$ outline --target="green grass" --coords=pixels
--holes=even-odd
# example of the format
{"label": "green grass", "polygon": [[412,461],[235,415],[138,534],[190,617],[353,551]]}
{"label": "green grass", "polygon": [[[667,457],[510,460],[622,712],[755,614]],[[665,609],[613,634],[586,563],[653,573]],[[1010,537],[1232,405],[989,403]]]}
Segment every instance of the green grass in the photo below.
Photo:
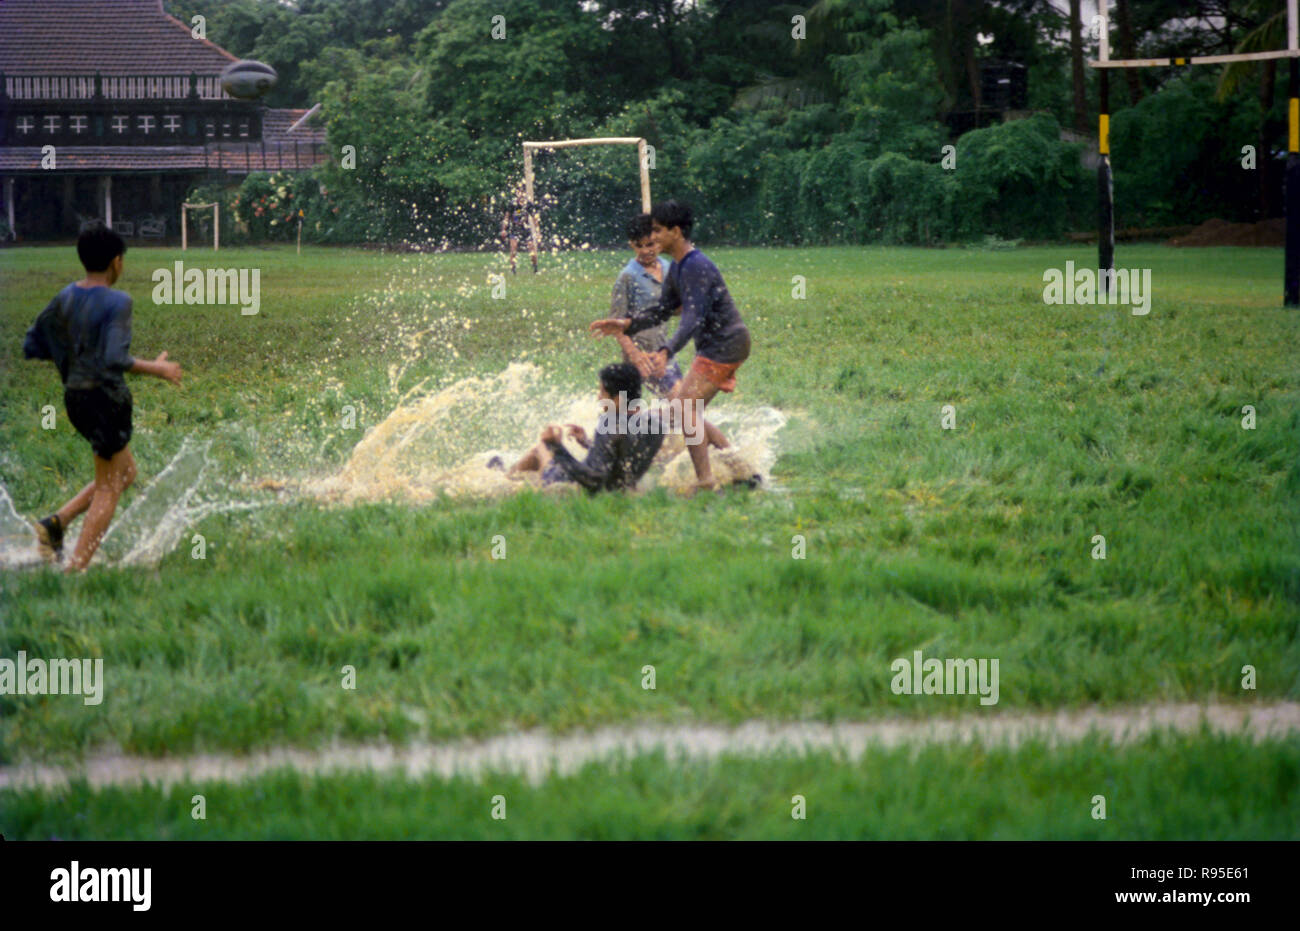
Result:
{"label": "green grass", "polygon": [[[572,776],[553,777],[536,787],[512,775],[487,774],[480,780],[407,779],[366,775],[302,778],[283,771],[240,784],[213,783],[91,791],[83,783],[55,793],[10,792],[4,833],[12,839],[469,839],[626,840],[630,839],[945,840],[1083,839],[1088,840],[1295,839],[1300,830],[1300,741],[1255,746],[1238,738],[1153,738],[1123,748],[1094,740],[1051,751],[1034,744],[1015,750],[933,746],[917,752],[875,750],[853,764],[827,754],[755,760],[728,757],[708,763],[669,764],[660,753],[618,763],[588,765]],[[207,818],[193,819],[194,795],[203,794]],[[494,796],[504,796],[506,818],[493,819]],[[796,794],[803,796],[805,819],[792,818]],[[1097,794],[1105,797],[1105,819],[1093,818]]]}
{"label": "green grass", "polygon": [[[592,499],[524,494],[502,501],[329,508],[303,501],[202,521],[209,558],[195,561],[183,544],[152,570],[96,570],[77,580],[40,572],[0,575],[0,656],[104,656],[108,682],[104,704],[88,708],[72,697],[0,697],[0,761],[74,759],[104,744],[147,755],[358,739],[437,739],[539,725],[557,729],[641,720],[849,719],[976,710],[973,698],[893,696],[888,663],[919,648],[928,656],[1000,658],[1001,709],[1241,698],[1241,666],[1258,668],[1258,698],[1300,698],[1300,362],[1300,314],[1280,308],[1281,254],[1277,250],[1123,248],[1120,265],[1153,268],[1152,312],[1042,304],[1043,269],[1093,261],[1086,248],[711,250],[755,335],[755,353],[718,409],[771,404],[789,415],[773,480],[784,491],[685,501],[664,493]],[[148,273],[180,258],[178,251],[131,250],[123,286],[136,296],[134,352],[168,351],[188,368],[184,389],[136,379],[136,452],[144,482],[166,464],[187,435],[208,439],[230,483],[330,471],[406,391],[533,360],[556,386],[586,390],[613,347],[587,337],[584,324],[602,314],[622,254],[578,255],[511,279],[506,300],[492,300],[487,280],[499,257],[275,249],[185,253],[185,263],[262,268],[262,313],[246,318],[234,307],[155,307]],[[72,249],[0,250],[0,476],[22,512],[55,508],[91,475],[85,443],[67,426],[54,368],[20,360],[22,333],[52,294],[76,274]],[[336,429],[343,404],[357,408],[360,431]],[[697,805],[693,817],[726,834],[733,826]],[[956,406],[956,430],[940,430],[941,405]],[[39,429],[44,404],[58,409],[58,429]],[[340,689],[341,666],[356,666],[357,690]],[[658,690],[640,688],[643,665],[656,665]],[[792,275],[806,276],[807,300],[791,300]],[[507,537],[508,559],[489,558],[495,534]],[[791,559],[793,535],[807,537],[807,560]],[[1106,561],[1089,557],[1096,533],[1107,539]],[[1257,408],[1258,429],[1240,427],[1245,404]],[[1011,832],[1030,836],[1040,823],[1026,817]],[[321,826],[303,815],[300,835]]]}

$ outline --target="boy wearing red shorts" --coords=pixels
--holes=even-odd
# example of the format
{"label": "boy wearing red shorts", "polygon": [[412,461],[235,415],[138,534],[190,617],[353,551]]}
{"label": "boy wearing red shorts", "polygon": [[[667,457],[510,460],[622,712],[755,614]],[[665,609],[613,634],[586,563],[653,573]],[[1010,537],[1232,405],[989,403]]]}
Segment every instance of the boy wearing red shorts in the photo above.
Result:
{"label": "boy wearing red shorts", "polygon": [[[735,372],[750,354],[750,334],[738,312],[717,266],[690,243],[693,217],[689,207],[671,200],[653,206],[651,234],[659,250],[674,259],[665,277],[659,303],[626,319],[603,319],[590,324],[593,332],[614,336],[623,333],[629,336],[662,323],[679,311],[682,321],[673,336],[649,356],[656,375],[664,373],[668,360],[694,339],[696,354],[688,373],[674,388],[669,399],[681,401],[684,434],[699,437],[700,426],[695,422],[718,391],[731,392],[735,387]],[[715,488],[707,442],[687,445],[699,487]]]}

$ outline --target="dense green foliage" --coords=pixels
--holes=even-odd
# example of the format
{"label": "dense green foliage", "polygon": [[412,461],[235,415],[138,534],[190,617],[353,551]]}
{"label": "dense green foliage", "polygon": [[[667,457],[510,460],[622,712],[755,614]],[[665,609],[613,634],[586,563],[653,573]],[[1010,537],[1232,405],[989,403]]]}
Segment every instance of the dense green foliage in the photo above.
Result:
{"label": "dense green foliage", "polygon": [[[304,0],[288,5],[255,0],[168,1],[177,16],[205,15],[212,40],[275,65],[283,78],[269,105],[322,105],[334,163],[318,172],[340,211],[303,232],[322,241],[484,246],[495,239],[506,195],[522,174],[521,141],[598,135],[643,136],[655,147],[653,194],[685,199],[698,209],[702,241],[767,244],[955,242],[994,236],[1047,241],[1095,225],[1095,182],[1079,163],[1084,146],[1062,140],[1062,126],[1095,133],[1097,88],[1090,68],[1079,90],[1087,112],[1073,110],[1068,29],[1060,11],[1034,0],[933,4],[909,0],[822,0],[810,6],[743,0],[708,0],[688,6],[644,0],[517,0],[503,12],[492,0]],[[1216,98],[1216,69],[1185,78],[1164,70],[1115,77],[1111,96],[1118,225],[1192,224],[1212,216],[1241,220],[1280,212],[1280,177],[1272,153],[1280,143],[1285,89],[1265,65],[1236,69]],[[630,149],[590,149],[538,156],[538,194],[548,246],[618,242],[623,218],[639,206],[636,160]],[[1227,30],[1194,29],[1165,0],[1131,0],[1134,52],[1230,51],[1260,28],[1273,9],[1265,1],[1236,12]],[[990,113],[976,114],[980,67],[1005,60],[1026,66],[1034,125],[990,124]],[[1242,145],[1256,145],[1258,169],[1240,168]],[[339,167],[345,144],[356,147],[356,169]],[[951,143],[965,156],[942,168],[943,147]],[[1094,55],[1094,39],[1079,54]]]}

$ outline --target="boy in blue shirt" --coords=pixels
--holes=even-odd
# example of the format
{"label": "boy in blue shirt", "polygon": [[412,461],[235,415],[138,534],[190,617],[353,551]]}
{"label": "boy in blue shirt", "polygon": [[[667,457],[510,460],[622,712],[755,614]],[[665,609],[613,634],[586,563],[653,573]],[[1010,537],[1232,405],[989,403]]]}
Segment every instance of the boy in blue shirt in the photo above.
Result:
{"label": "boy in blue shirt", "polygon": [[135,359],[130,355],[132,300],[125,292],[111,288],[122,274],[126,245],[122,238],[98,220],[84,226],[77,243],[78,256],[86,271],[85,278],[64,288],[49,303],[26,334],[24,357],[54,361],[64,385],[64,403],[71,424],[92,445],[95,479],[55,513],[34,523],[42,554],[54,561],[61,555],[64,532],[69,523],[82,513],[87,513],[67,571],[79,571],[85,569],[108,528],[119,499],[136,477],[136,466],[128,445],[132,431],[132,397],[123,375],[127,372],[149,374],[179,386],[182,368],[163,352],[153,361]]}
{"label": "boy in blue shirt", "polygon": [[[630,220],[626,228],[629,244],[634,254],[616,280],[611,297],[611,319],[630,319],[639,314],[649,312],[659,304],[663,284],[670,268],[669,260],[659,255],[659,250],[652,236],[652,218],[650,214],[640,214]],[[650,355],[668,342],[665,324],[660,323],[629,335],[624,332],[615,333],[615,337],[623,351],[624,359],[637,367],[647,385],[659,396],[667,398],[682,379],[681,369],[675,360],[669,360],[661,374],[656,375]],[[719,429],[705,418],[702,423],[708,443],[720,449],[728,448],[729,444]]]}

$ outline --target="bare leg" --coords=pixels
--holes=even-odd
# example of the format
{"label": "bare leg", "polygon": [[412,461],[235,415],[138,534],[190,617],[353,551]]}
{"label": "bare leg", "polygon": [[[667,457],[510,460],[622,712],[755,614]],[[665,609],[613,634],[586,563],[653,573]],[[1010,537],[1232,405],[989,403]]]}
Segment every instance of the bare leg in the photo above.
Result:
{"label": "bare leg", "polygon": [[706,419],[703,419],[703,427],[708,440],[708,444],[720,449],[725,449],[730,446],[729,442],[716,426]]}
{"label": "bare leg", "polygon": [[532,448],[517,462],[509,470],[511,474],[529,471],[543,471],[553,458],[550,451],[544,444],[539,442]]}
{"label": "bare leg", "polygon": [[513,236],[509,237],[510,257],[510,264],[512,273],[516,272],[516,259],[518,244],[518,239]]}
{"label": "bare leg", "polygon": [[136,465],[129,449],[124,448],[107,461],[95,455],[95,479],[92,499],[72,557],[67,567],[68,572],[81,571],[86,567],[97,549],[113,517],[120,496],[132,483],[136,476]]}
{"label": "bare leg", "polygon": [[62,528],[67,528],[69,524],[90,507],[95,487],[95,481],[89,483],[62,507],[56,513]]}
{"label": "bare leg", "polygon": [[[697,412],[697,400],[701,409],[707,406],[719,389],[697,372],[689,372],[675,387],[670,397],[680,401],[683,433],[688,437],[698,436],[704,424],[697,424],[697,418],[704,419]],[[687,443],[687,449],[692,461],[698,485],[711,487],[714,483],[708,452],[709,442]]]}
{"label": "bare leg", "polygon": [[[710,421],[704,418],[703,427],[708,445],[721,449],[729,448],[730,444],[722,432]],[[682,424],[678,424],[670,406],[668,429],[681,429]],[[673,396],[671,391],[666,395],[659,395],[667,400]],[[624,362],[631,361],[624,349]]]}

